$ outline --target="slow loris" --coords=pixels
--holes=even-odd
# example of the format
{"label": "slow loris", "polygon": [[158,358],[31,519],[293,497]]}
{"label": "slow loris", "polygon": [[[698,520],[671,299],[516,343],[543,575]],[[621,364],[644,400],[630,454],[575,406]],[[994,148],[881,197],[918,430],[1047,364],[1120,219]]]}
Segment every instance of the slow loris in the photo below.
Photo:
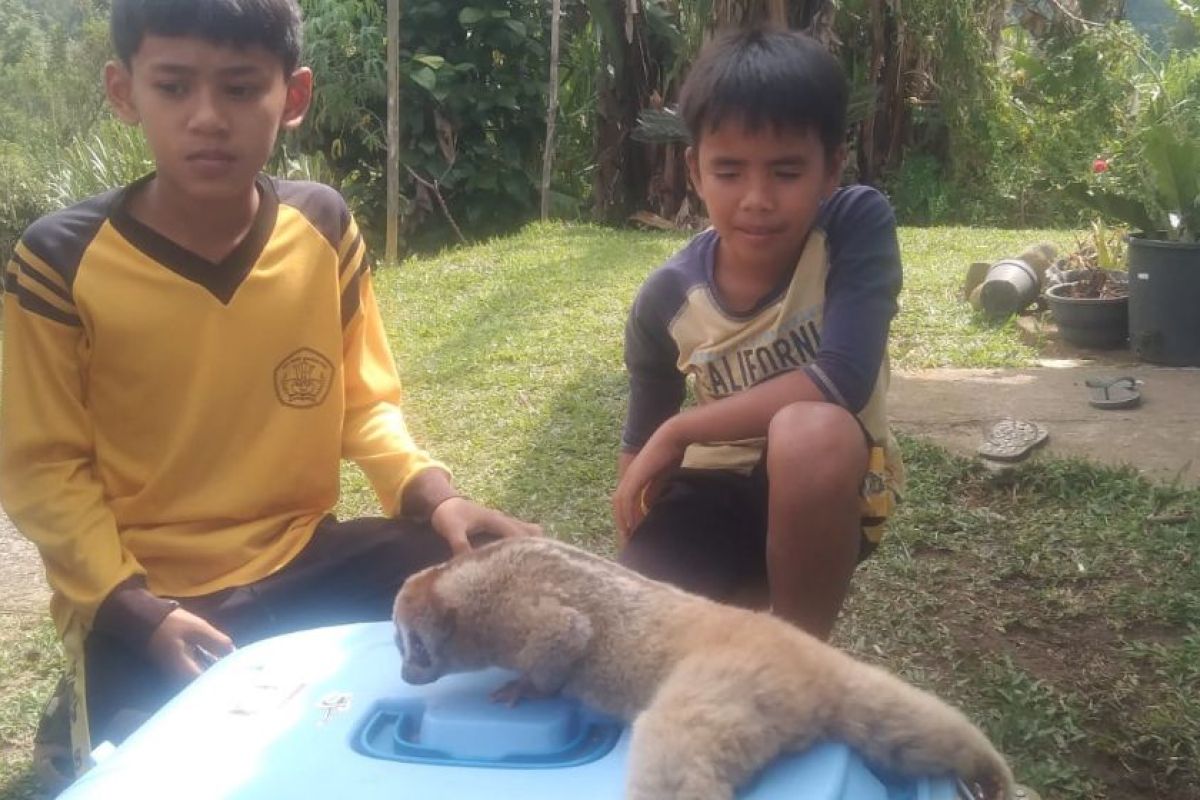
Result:
{"label": "slow loris", "polygon": [[396,642],[403,656],[403,679],[412,684],[429,683],[448,673],[498,666],[518,671],[538,694],[562,692],[633,723],[627,794],[629,800],[723,800],[781,752],[798,751],[825,737],[849,742],[870,762],[908,776],[954,773],[988,800],[1004,800],[1012,795],[1012,772],[987,738],[956,709],[879,668],[861,662],[769,614],[725,606],[648,579],[617,564],[547,538],[521,538],[494,543],[409,577],[395,601]]}

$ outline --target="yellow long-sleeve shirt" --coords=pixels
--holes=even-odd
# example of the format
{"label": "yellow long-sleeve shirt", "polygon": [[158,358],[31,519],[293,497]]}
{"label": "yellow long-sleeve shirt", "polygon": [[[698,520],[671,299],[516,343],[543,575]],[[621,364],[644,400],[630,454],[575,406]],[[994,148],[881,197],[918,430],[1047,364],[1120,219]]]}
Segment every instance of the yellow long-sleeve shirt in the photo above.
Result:
{"label": "yellow long-sleeve shirt", "polygon": [[39,547],[54,594],[53,615],[63,631],[72,620],[87,628],[112,588],[138,575],[156,595],[193,596],[255,581],[286,565],[307,543],[317,523],[337,502],[340,458],[353,458],[368,475],[387,513],[393,513],[408,481],[436,463],[412,441],[400,410],[400,386],[375,302],[361,236],[340,194],[324,185],[261,178],[259,212],[246,239],[221,264],[210,263],[142,225],[127,212],[124,201],[139,184],[99,196],[39,220],[25,233],[5,271],[3,387],[0,411],[0,501],[21,532]]}

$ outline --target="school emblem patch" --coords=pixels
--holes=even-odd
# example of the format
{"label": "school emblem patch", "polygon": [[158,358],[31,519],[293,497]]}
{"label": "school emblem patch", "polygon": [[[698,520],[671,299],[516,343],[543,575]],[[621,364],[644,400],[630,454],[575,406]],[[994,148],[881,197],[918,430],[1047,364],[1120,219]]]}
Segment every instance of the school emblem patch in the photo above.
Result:
{"label": "school emblem patch", "polygon": [[288,356],[275,369],[274,383],[277,396],[280,402],[287,406],[297,408],[309,408],[319,405],[325,400],[331,385],[334,369],[330,361],[320,353],[310,348],[301,348]]}

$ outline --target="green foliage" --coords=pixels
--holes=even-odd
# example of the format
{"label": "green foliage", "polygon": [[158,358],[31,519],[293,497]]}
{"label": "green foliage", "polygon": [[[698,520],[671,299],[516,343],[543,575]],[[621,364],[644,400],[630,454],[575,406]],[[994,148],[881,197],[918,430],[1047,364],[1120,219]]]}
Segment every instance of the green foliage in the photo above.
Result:
{"label": "green foliage", "polygon": [[[478,236],[507,227],[533,213],[536,194],[535,178],[544,128],[546,56],[542,41],[545,14],[536,0],[472,0],[469,5],[450,4],[441,0],[414,0],[404,3],[401,27],[401,116],[402,164],[424,180],[437,185],[459,225]],[[383,169],[386,159],[386,58],[384,5],[370,0],[305,1],[307,58],[316,76],[316,93],[310,122],[299,142],[302,148],[322,151],[343,189],[355,202],[368,227],[380,228],[383,216]],[[402,174],[405,184],[404,224],[411,244],[444,242],[448,229],[435,195],[410,174]]]}
{"label": "green foliage", "polygon": [[1136,114],[1129,125],[1125,139],[1116,145],[1117,155],[1111,162],[1114,170],[1066,184],[1066,193],[1111,219],[1121,221],[1150,236],[1189,242],[1200,241],[1200,52],[1189,54],[1171,53],[1164,60],[1148,53],[1143,59],[1148,74],[1137,87]]}
{"label": "green foliage", "polygon": [[555,166],[552,178],[552,215],[559,218],[579,219],[589,205],[595,164],[594,122],[599,100],[597,83],[601,60],[599,39],[596,28],[579,3],[563,2],[569,14],[573,8],[573,27],[564,23],[561,35],[559,107],[556,123]]}
{"label": "green foliage", "polygon": [[1128,122],[1139,67],[1138,58],[1146,45],[1140,36],[1127,25],[1114,23],[1099,28],[1089,27],[1069,36],[1057,37],[1038,42],[1022,32],[1010,31],[1005,76],[1011,87],[1011,102],[996,110],[997,158],[984,175],[1016,215],[1072,223],[1079,219],[1079,204],[1064,205],[1062,195],[1046,190],[1090,167],[1096,156],[1111,151],[1113,142],[1119,139]]}
{"label": "green foliage", "polygon": [[25,228],[46,210],[42,181],[27,157],[9,143],[0,142],[0,259],[6,260]]}
{"label": "green foliage", "polygon": [[1165,0],[1166,4],[1177,14],[1177,23],[1171,33],[1172,45],[1180,51],[1193,50],[1200,46],[1200,4],[1192,0]]}
{"label": "green foliage", "polygon": [[948,218],[952,213],[953,202],[944,168],[937,158],[927,153],[914,153],[905,159],[900,168],[888,181],[889,197],[897,209],[902,209],[905,222],[911,225],[924,225]]}
{"label": "green foliage", "polygon": [[1002,94],[991,36],[991,20],[1001,4],[993,0],[921,0],[905,5],[903,20],[907,36],[915,37],[929,66],[929,76],[935,88],[933,93],[938,105],[938,119],[945,127],[948,140],[948,166],[952,177],[957,180],[969,180],[977,176],[993,158],[994,126],[986,110],[994,106]]}
{"label": "green foliage", "polygon": [[140,130],[111,118],[105,118],[98,123],[87,136],[61,148],[59,156],[50,171],[46,190],[50,206],[62,207],[87,197],[128,184],[154,169],[153,157]]}
{"label": "green foliage", "polygon": [[1105,270],[1116,270],[1123,269],[1126,265],[1126,233],[1122,228],[1111,229],[1107,228],[1102,220],[1095,220],[1086,238],[1087,242],[1095,251],[1096,267]]}
{"label": "green foliage", "polygon": [[29,756],[38,718],[61,673],[63,662],[61,650],[53,627],[49,620],[30,615],[6,613],[0,635],[0,687],[0,800],[37,800],[46,796],[41,792]]}
{"label": "green foliage", "polygon": [[5,86],[0,96],[0,258],[6,258],[20,234],[32,221],[61,202],[59,188],[54,182],[65,148],[73,149],[105,114],[99,75],[109,53],[104,15],[90,3],[76,0],[0,0],[0,85]]}
{"label": "green foliage", "polygon": [[[915,106],[913,136],[900,167],[885,178],[902,221],[920,223],[955,221],[977,224],[1026,224],[1031,221],[1075,226],[1099,207],[1110,217],[1131,220],[1132,203],[1146,204],[1152,177],[1143,166],[1149,150],[1172,151],[1175,162],[1189,157],[1146,136],[1154,120],[1166,117],[1200,119],[1194,54],[1156,55],[1142,35],[1123,22],[1072,28],[1056,27],[1039,37],[1014,24],[1003,29],[995,56],[981,49],[980,29],[964,42],[938,45],[932,60],[943,66],[929,71],[937,102]],[[969,17],[956,1],[939,10],[931,6],[912,7],[904,22],[924,29],[926,37],[954,39],[937,33],[936,20],[944,13],[961,33],[969,27]],[[1102,181],[1112,198],[1097,201],[1099,182],[1060,191],[1083,177],[1097,157],[1106,157],[1115,168]],[[964,72],[973,77],[945,83]]]}

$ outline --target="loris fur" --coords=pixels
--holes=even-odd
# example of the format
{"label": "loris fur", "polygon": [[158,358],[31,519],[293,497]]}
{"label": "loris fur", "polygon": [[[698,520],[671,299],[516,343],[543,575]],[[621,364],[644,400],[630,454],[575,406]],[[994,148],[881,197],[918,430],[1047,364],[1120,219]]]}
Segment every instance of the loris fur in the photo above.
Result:
{"label": "loris fur", "polygon": [[646,578],[577,548],[544,537],[501,540],[414,575],[403,586],[395,601],[396,642],[404,657],[402,678],[419,685],[449,673],[497,666],[516,671],[539,694],[562,692],[633,723],[626,797],[630,800],[724,800],[778,754],[803,750],[822,737],[846,741],[873,764],[911,777],[954,773],[985,800],[1007,800],[1013,793],[1012,775],[1003,757],[960,711],[882,669],[864,663],[769,614],[722,605]]}

